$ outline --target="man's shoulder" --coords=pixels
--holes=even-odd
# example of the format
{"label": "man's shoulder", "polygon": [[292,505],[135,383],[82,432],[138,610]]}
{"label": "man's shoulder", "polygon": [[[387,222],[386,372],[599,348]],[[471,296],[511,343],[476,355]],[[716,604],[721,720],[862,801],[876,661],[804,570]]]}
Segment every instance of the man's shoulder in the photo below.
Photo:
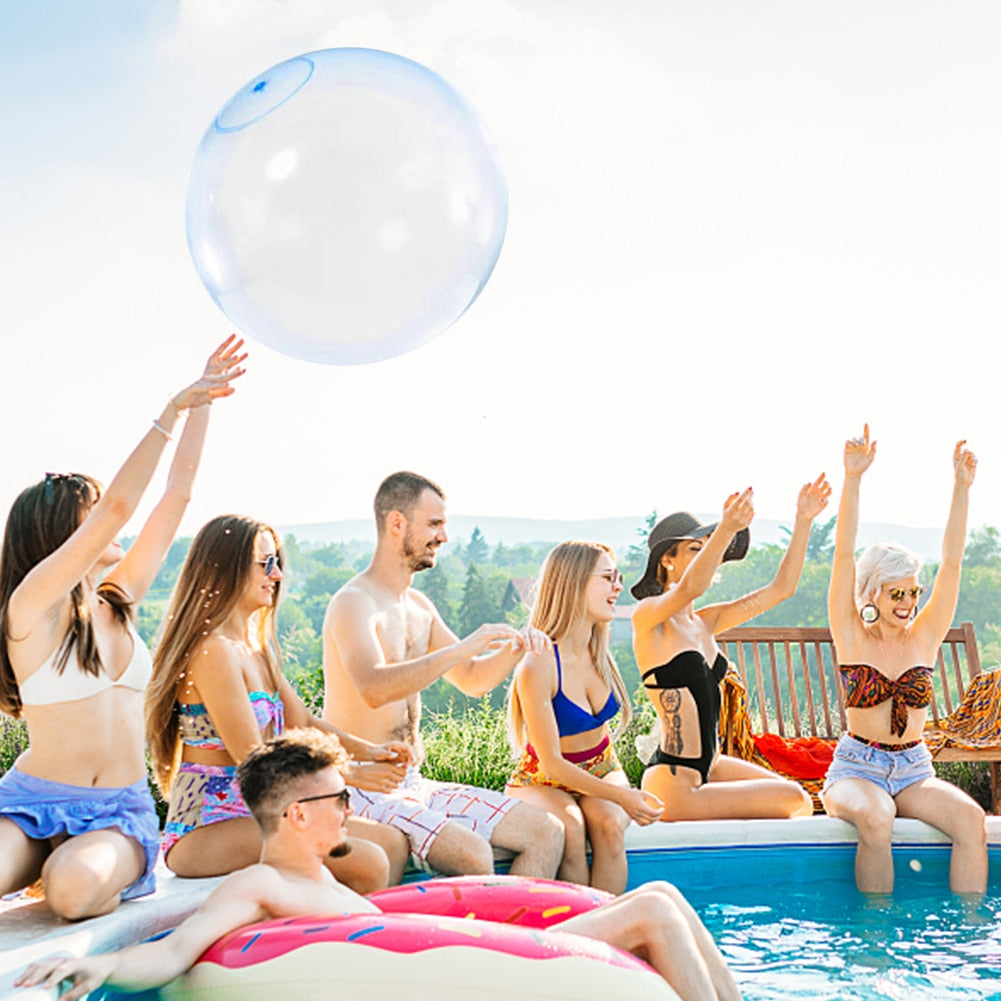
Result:
{"label": "man's shoulder", "polygon": [[378,606],[378,595],[371,583],[366,578],[364,572],[354,576],[333,594],[329,600],[327,608],[327,614],[337,614],[340,610],[349,609],[353,615],[368,606],[374,611]]}

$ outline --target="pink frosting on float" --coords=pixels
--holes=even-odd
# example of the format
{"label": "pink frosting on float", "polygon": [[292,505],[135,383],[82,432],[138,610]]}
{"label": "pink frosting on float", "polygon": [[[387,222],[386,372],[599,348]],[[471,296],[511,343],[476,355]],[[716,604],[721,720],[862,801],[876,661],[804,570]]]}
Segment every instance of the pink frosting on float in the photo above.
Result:
{"label": "pink frosting on float", "polygon": [[546,928],[597,907],[613,899],[612,895],[589,887],[550,880],[532,879],[510,876],[463,876],[431,880],[394,887],[371,894],[369,899],[385,912],[434,914],[445,916],[474,918],[535,928]]}
{"label": "pink frosting on float", "polygon": [[237,930],[221,939],[207,950],[199,960],[231,968],[243,968],[284,955],[298,948],[323,942],[352,943],[399,953],[413,953],[444,947],[482,948],[524,958],[542,960],[568,956],[588,958],[621,968],[649,970],[640,960],[598,941],[557,931],[545,931],[494,922],[416,914],[354,914],[338,916],[320,915],[268,921]]}

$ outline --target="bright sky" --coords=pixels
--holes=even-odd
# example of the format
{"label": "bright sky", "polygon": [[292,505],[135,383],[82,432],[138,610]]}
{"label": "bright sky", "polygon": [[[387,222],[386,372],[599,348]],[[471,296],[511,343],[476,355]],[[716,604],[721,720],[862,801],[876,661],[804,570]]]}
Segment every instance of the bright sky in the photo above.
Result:
{"label": "bright sky", "polygon": [[454,513],[567,519],[719,508],[728,492],[753,483],[761,517],[790,519],[798,486],[824,469],[839,483],[841,443],[869,420],[881,451],[864,487],[862,519],[918,526],[942,525],[950,496],[952,444],[965,436],[981,458],[970,525],[1001,524],[1001,454],[996,393],[999,326],[1001,9],[995,2],[706,0],[338,0],[8,0],[0,5],[0,56],[7,80],[0,108],[0,271],[3,288],[4,459],[0,479],[0,507],[47,470],[83,470],[108,480],[170,393],[191,379],[231,326],[203,289],[188,254],[183,223],[186,179],[200,136],[227,99],[258,72],[301,52],[344,45],[387,49],[423,63],[450,81],[479,111],[497,144],[509,186],[510,214],[506,241],[490,284],[459,322],[424,348],[387,362],[349,368],[308,364],[251,343],[250,370],[233,398],[218,405],[186,530],[227,509],[283,524],[366,517],[378,480],[397,468],[413,468],[442,482]]}

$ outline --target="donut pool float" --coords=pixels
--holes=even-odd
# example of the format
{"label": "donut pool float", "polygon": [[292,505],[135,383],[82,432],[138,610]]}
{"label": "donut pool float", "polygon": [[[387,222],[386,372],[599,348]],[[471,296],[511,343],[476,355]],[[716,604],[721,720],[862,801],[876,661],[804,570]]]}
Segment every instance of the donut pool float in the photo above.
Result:
{"label": "donut pool float", "polygon": [[439,879],[384,890],[369,897],[385,912],[343,915],[317,915],[261,922],[232,932],[211,946],[188,973],[162,990],[171,1001],[405,1001],[604,1001],[620,997],[635,1001],[677,1001],[676,993],[647,965],[631,955],[599,941],[546,927],[600,905],[608,895],[569,884],[504,876]]}

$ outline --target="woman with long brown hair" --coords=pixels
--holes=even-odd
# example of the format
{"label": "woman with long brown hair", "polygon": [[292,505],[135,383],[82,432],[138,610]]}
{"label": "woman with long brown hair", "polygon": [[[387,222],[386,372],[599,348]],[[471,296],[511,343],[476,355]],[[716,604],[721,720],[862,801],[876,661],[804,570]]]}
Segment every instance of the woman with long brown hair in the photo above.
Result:
{"label": "woman with long brown hair", "polygon": [[[261,847],[260,833],[239,792],[235,769],[254,747],[288,727],[315,726],[336,734],[354,761],[345,776],[353,785],[387,793],[403,779],[412,751],[402,742],[376,746],[352,736],[313,716],[283,674],[275,632],[275,617],[281,588],[283,555],[277,533],[268,525],[245,516],[227,515],[210,520],[195,536],[178,579],[156,653],[146,703],[146,732],[157,783],[170,802],[162,849],[168,866],[178,874],[191,877],[221,875],[257,861]],[[350,851],[329,863],[336,877],[361,893],[381,888],[406,865],[407,843],[401,832],[373,822],[351,818]]]}
{"label": "woman with long brown hair", "polygon": [[[242,342],[230,337],[211,355],[201,377],[168,403],[105,490],[91,477],[80,474],[50,474],[21,493],[10,509],[0,561],[0,710],[26,721],[30,745],[0,781],[0,894],[33,883],[40,875],[49,908],[62,917],[76,919],[109,912],[121,900],[151,892],[159,839],[157,816],[147,785],[141,714],[143,691],[150,672],[150,655],[133,625],[134,609],[152,583],[187,506],[208,425],[209,403],[233,392],[232,381],[242,374]],[[115,540],[136,509],[180,416],[187,413],[164,493],[127,553]]]}

